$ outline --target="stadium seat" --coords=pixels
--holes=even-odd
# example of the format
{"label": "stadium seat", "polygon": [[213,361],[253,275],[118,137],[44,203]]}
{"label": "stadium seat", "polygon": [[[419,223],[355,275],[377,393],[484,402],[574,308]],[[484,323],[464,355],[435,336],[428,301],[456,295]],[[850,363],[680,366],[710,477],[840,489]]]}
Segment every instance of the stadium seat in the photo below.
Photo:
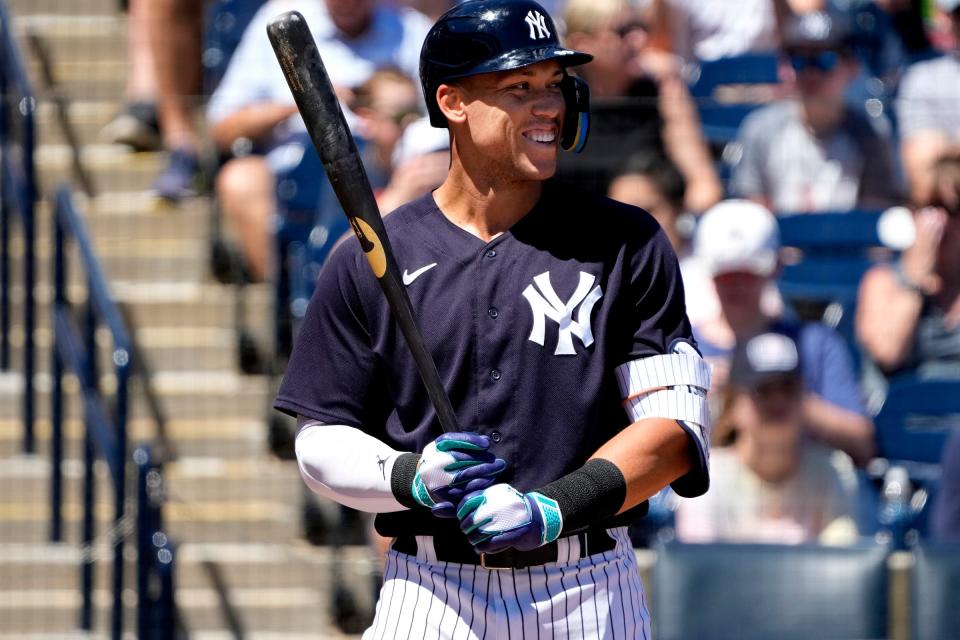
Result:
{"label": "stadium seat", "polygon": [[874,418],[879,456],[892,461],[938,464],[948,435],[952,429],[960,428],[960,380],[938,380],[920,379],[908,376],[891,380],[884,403]]}
{"label": "stadium seat", "polygon": [[777,66],[778,58],[774,53],[754,53],[711,61],[704,61],[692,69],[688,76],[691,94],[696,102],[704,133],[711,145],[722,147],[734,139],[743,120],[752,110],[770,101],[773,92],[764,90],[764,85],[775,85],[779,83]]}
{"label": "stadium seat", "polygon": [[851,547],[726,544],[700,545],[672,543],[660,547],[652,579],[653,620],[658,640],[689,640],[695,638],[709,638],[713,640],[785,640],[877,638],[887,637],[887,547],[873,544]]}
{"label": "stadium seat", "polygon": [[885,247],[878,230],[882,213],[877,211],[850,211],[812,214],[778,214],[781,245],[791,251],[778,281],[781,293],[788,301],[838,302],[847,306],[855,302],[860,279],[867,269],[879,260],[891,257],[894,253]]}
{"label": "stadium seat", "polygon": [[957,637],[960,632],[960,545],[935,545],[924,543],[914,549],[915,563],[912,578],[912,620],[913,632],[912,637],[916,640],[949,640]]}
{"label": "stadium seat", "polygon": [[213,0],[208,2],[205,11],[205,22],[202,57],[204,94],[210,95],[222,79],[233,52],[239,43],[243,33],[251,19],[265,0]]}

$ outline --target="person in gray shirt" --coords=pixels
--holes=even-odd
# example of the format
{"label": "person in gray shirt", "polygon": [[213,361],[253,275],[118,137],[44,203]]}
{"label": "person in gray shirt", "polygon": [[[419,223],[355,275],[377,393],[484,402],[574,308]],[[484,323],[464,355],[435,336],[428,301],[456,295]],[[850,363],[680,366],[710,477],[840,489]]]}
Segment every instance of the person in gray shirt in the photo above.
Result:
{"label": "person in gray shirt", "polygon": [[937,7],[950,27],[953,43],[952,47],[940,56],[917,62],[909,67],[902,79],[896,102],[900,135],[902,139],[901,158],[907,177],[913,202],[918,203],[928,200],[933,194],[932,168],[935,160],[952,146],[960,145],[960,109],[956,108],[960,100],[960,0],[937,0]]}
{"label": "person in gray shirt", "polygon": [[900,180],[895,169],[891,139],[886,122],[850,108],[844,103],[844,91],[857,74],[858,64],[850,48],[850,28],[841,14],[816,11],[796,17],[788,25],[784,35],[785,79],[788,83],[795,78],[796,98],[776,102],[751,113],[741,126],[738,141],[742,154],[732,173],[732,190],[736,195],[756,201],[778,213],[841,211],[863,208],[880,208],[896,204],[901,198]]}

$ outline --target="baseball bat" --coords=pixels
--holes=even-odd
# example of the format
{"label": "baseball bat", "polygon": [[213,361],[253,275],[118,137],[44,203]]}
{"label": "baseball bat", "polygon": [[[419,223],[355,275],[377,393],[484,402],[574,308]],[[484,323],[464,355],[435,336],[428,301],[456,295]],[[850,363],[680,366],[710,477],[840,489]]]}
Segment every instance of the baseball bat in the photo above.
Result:
{"label": "baseball bat", "polygon": [[365,170],[314,40],[306,21],[299,12],[289,11],[276,17],[267,26],[268,36],[302,117],[331,184],[404,336],[444,432],[458,431],[456,417],[433,360],[427,348],[402,281],[399,269]]}

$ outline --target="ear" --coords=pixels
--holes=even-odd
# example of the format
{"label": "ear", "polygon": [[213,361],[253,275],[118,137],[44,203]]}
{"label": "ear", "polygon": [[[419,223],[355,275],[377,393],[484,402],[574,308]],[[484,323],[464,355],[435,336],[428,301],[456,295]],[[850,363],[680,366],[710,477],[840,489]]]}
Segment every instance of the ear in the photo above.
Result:
{"label": "ear", "polygon": [[454,123],[460,123],[464,122],[466,118],[465,108],[465,97],[463,88],[457,85],[441,84],[437,89],[435,98],[441,111],[449,122]]}

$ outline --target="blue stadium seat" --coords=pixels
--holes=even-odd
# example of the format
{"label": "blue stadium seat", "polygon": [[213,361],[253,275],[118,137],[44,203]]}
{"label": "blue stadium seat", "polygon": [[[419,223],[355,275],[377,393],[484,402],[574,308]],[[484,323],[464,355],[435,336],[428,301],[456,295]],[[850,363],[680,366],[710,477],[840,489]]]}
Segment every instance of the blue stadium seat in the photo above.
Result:
{"label": "blue stadium seat", "polygon": [[774,85],[779,83],[776,53],[753,53],[740,56],[701,62],[690,74],[689,81],[691,94],[696,102],[704,133],[709,143],[721,147],[734,139],[743,120],[751,111],[767,102],[757,90],[758,85]]}
{"label": "blue stadium seat", "polygon": [[954,429],[960,429],[960,380],[928,380],[908,376],[891,380],[884,403],[874,418],[877,433],[878,455],[890,460],[932,464],[939,464],[948,434]]}
{"label": "blue stadium seat", "polygon": [[660,547],[653,573],[653,620],[658,640],[688,640],[696,638],[715,640],[785,640],[877,638],[887,637],[887,547],[873,544],[851,547],[726,544],[699,545],[672,543]]}
{"label": "blue stadium seat", "polygon": [[204,93],[210,95],[222,79],[231,57],[251,19],[264,2],[264,0],[210,0],[205,10],[205,21],[202,56]]}
{"label": "blue stadium seat", "polygon": [[799,252],[799,261],[785,264],[778,282],[782,295],[789,301],[801,300],[825,302],[837,302],[850,305],[856,300],[859,282],[864,272],[879,260],[891,257],[894,253],[885,247],[877,230],[882,213],[877,211],[850,211],[812,214],[778,214],[778,221],[782,246]]}
{"label": "blue stadium seat", "polygon": [[913,638],[917,640],[950,640],[957,637],[960,632],[960,544],[944,545],[934,545],[925,542],[914,549],[915,563],[912,578],[912,614]]}

